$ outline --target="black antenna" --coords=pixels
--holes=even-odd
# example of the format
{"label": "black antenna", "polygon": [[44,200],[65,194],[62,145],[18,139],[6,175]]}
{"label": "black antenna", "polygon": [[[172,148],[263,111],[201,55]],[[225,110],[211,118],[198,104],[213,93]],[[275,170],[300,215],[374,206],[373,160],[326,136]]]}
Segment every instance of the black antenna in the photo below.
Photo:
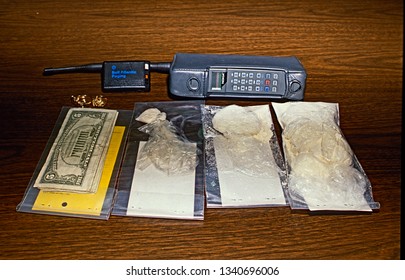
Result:
{"label": "black antenna", "polygon": [[89,64],[76,66],[72,66],[56,68],[46,68],[42,71],[44,76],[49,76],[58,74],[73,73],[101,73],[103,68],[103,64],[101,63],[96,63],[92,64]]}

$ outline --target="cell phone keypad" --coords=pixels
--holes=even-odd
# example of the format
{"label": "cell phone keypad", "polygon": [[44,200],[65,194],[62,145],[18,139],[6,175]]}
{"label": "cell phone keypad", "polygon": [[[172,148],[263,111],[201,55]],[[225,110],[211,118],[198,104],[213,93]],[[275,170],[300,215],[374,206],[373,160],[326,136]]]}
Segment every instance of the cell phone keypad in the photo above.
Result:
{"label": "cell phone keypad", "polygon": [[237,93],[254,94],[273,95],[283,95],[285,92],[285,72],[276,70],[268,70],[234,69],[228,69],[228,84],[227,91]]}

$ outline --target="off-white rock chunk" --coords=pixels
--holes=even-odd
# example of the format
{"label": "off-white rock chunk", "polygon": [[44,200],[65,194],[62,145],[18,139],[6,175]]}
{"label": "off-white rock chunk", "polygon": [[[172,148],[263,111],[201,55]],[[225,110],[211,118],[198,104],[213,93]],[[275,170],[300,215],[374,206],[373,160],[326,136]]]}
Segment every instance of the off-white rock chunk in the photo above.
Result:
{"label": "off-white rock chunk", "polygon": [[166,113],[162,112],[156,108],[150,108],[141,113],[136,119],[138,121],[145,123],[150,123],[157,120],[165,120],[166,118]]}
{"label": "off-white rock chunk", "polygon": [[248,109],[240,106],[235,105],[231,105],[224,108],[215,114],[212,121],[214,129],[225,135],[235,134],[238,135],[247,135],[251,136],[259,133],[261,129],[260,125],[260,121],[256,114]]}

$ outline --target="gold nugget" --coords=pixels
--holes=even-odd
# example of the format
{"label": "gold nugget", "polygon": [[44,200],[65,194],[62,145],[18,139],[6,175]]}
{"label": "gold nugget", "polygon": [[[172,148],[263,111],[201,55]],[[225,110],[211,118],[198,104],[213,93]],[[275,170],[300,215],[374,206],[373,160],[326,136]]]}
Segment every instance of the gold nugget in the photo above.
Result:
{"label": "gold nugget", "polygon": [[86,95],[82,95],[74,96],[72,95],[71,97],[72,101],[75,106],[78,106],[83,108],[93,103],[90,101],[90,97],[89,97]]}
{"label": "gold nugget", "polygon": [[106,98],[101,95],[97,95],[96,97],[92,99],[92,103],[93,107],[95,107],[100,108],[105,106],[107,102],[107,98]]}

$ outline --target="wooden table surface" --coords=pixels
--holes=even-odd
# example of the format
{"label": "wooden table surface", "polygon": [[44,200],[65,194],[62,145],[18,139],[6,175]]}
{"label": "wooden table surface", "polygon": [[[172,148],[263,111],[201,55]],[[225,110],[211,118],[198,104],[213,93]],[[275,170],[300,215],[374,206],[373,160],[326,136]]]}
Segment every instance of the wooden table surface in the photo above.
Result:
{"label": "wooden table surface", "polygon": [[[352,0],[252,1],[99,1],[1,1],[0,7],[0,259],[400,259],[400,166],[401,136],[403,33],[403,1]],[[114,60],[133,60],[170,61],[176,52],[286,56],[294,55],[300,59],[308,73],[305,101],[339,102],[342,130],[372,183],[375,200],[381,203],[381,211],[366,215],[311,215],[293,212],[288,208],[206,209],[204,221],[187,221],[113,216],[107,221],[22,213],[16,211],[54,125],[62,106],[70,106],[70,95],[86,94],[94,96],[100,94],[100,77],[96,74],[76,74],[42,77],[42,68]],[[108,93],[108,109],[132,109],[135,102],[169,100],[165,74],[152,74],[151,93]],[[217,105],[237,104],[242,105],[269,104],[261,101],[209,100],[206,104]]]}

